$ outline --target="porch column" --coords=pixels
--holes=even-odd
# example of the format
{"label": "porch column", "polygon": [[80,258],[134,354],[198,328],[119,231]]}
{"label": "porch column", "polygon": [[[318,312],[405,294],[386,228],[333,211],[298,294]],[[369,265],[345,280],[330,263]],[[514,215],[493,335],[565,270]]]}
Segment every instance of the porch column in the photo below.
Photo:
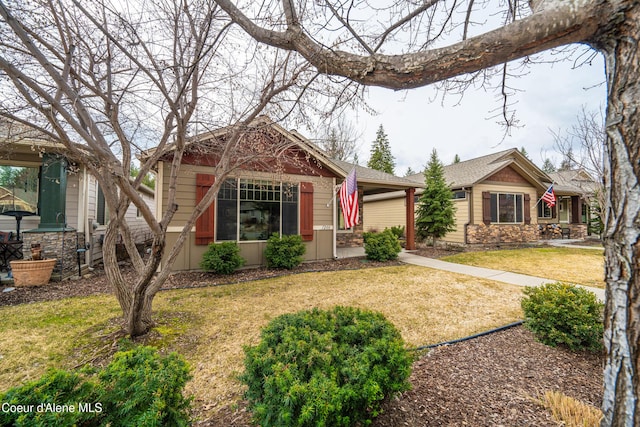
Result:
{"label": "porch column", "polygon": [[42,168],[40,180],[40,192],[39,199],[40,215],[41,219],[37,229],[58,230],[66,228],[66,190],[67,178],[66,169],[67,163],[65,157],[55,154],[44,153],[43,157]]}
{"label": "porch column", "polygon": [[571,196],[571,213],[572,217],[571,219],[571,223],[578,224],[582,223],[582,201],[580,196]]}
{"label": "porch column", "polygon": [[415,241],[415,213],[414,204],[415,188],[410,188],[405,190],[406,196],[406,226],[405,230],[406,234],[406,240],[405,249],[410,250],[416,250]]}

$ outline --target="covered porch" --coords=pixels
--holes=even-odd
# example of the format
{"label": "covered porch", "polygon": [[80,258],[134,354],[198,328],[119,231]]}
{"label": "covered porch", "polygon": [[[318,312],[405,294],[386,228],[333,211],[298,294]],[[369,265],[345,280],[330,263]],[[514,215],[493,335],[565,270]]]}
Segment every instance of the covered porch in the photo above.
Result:
{"label": "covered porch", "polygon": [[[416,183],[407,179],[398,177],[379,171],[356,165],[356,171],[358,187],[359,223],[350,229],[344,229],[344,222],[340,211],[339,200],[336,195],[336,214],[338,218],[338,226],[336,232],[336,249],[339,258],[341,253],[349,254],[348,248],[363,248],[364,220],[364,197],[386,193],[402,193],[405,199],[404,208],[404,214],[406,218],[405,235],[405,249],[410,250],[416,249],[415,238],[415,215],[414,204]],[[349,171],[355,166],[348,163],[334,160],[344,171]]]}
{"label": "covered porch", "polygon": [[51,143],[39,141],[22,140],[0,144],[0,273],[5,280],[11,278],[11,260],[32,260],[32,247],[39,248],[38,252],[43,259],[56,259],[52,279],[59,280],[80,274],[79,265],[86,265],[85,252],[85,233],[72,226],[84,220],[82,213],[77,210],[78,201],[85,197],[86,192],[81,191],[84,176],[82,171],[66,159]]}

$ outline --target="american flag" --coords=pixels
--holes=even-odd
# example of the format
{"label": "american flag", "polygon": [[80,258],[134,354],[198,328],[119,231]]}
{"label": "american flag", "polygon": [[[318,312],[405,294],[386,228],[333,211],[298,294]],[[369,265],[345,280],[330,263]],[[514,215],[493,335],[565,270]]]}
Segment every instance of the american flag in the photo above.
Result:
{"label": "american flag", "polygon": [[545,192],[541,198],[542,201],[546,202],[546,204],[548,208],[552,208],[556,203],[556,198],[553,189],[553,183]]}
{"label": "american flag", "polygon": [[340,188],[340,203],[345,223],[345,228],[350,228],[359,223],[359,215],[358,196],[356,175],[355,168],[347,175]]}

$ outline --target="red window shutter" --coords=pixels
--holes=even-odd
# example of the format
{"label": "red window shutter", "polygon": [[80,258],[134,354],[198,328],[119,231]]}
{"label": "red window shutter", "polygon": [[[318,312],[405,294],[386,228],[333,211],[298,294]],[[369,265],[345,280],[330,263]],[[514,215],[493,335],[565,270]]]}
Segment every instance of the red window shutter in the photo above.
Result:
{"label": "red window shutter", "polygon": [[482,204],[483,222],[486,226],[491,224],[491,193],[489,192],[483,192],[482,195]]}
{"label": "red window shutter", "polygon": [[300,232],[301,236],[304,241],[313,241],[313,184],[308,182],[300,182]]}
{"label": "red window shutter", "polygon": [[531,218],[530,195],[528,194],[524,194],[524,201],[523,205],[524,213],[524,223],[528,225],[529,224],[531,224]]}
{"label": "red window shutter", "polygon": [[[209,243],[214,241],[214,222],[215,202],[214,200],[211,204],[196,221],[195,244],[198,245],[208,245]],[[196,205],[200,202],[209,189],[215,182],[215,176],[208,174],[196,174]]]}

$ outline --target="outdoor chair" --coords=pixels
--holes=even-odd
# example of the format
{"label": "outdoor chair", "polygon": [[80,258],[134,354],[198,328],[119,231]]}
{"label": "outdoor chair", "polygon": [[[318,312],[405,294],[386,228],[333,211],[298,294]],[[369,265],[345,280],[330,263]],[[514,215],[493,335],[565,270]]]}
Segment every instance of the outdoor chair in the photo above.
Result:
{"label": "outdoor chair", "polygon": [[563,240],[566,236],[567,239],[570,239],[570,228],[566,227],[563,227],[561,231]]}
{"label": "outdoor chair", "polygon": [[9,261],[17,259],[23,259],[22,248],[22,241],[15,240],[11,240],[12,236],[12,232],[0,232],[0,271],[4,270],[9,271],[10,267]]}

